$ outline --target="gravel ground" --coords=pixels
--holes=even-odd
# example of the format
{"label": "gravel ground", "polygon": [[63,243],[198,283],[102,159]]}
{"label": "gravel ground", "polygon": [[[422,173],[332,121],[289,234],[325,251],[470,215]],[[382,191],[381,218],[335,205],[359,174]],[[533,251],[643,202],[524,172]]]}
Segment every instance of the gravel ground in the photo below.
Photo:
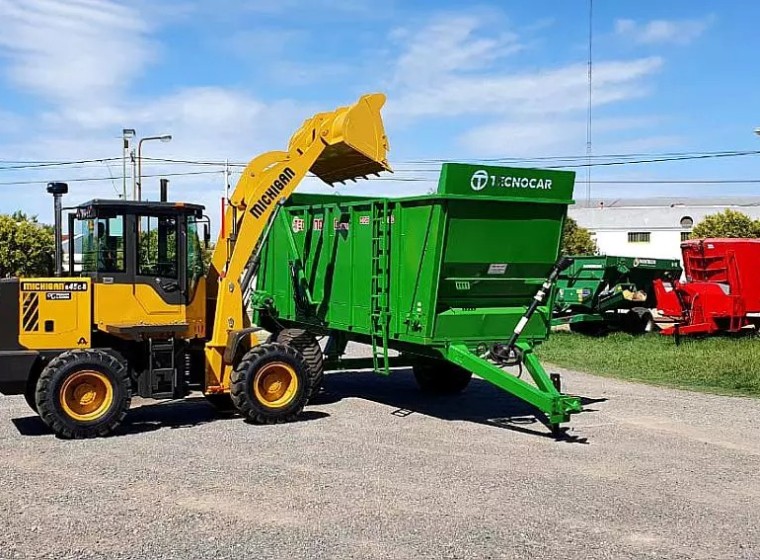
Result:
{"label": "gravel ground", "polygon": [[760,559],[760,400],[684,393],[564,371],[564,389],[586,397],[589,411],[574,418],[568,441],[556,442],[525,406],[478,379],[459,397],[427,398],[419,394],[409,371],[400,371],[386,379],[370,373],[333,374],[327,378],[327,394],[305,412],[303,421],[284,426],[251,426],[236,418],[221,418],[199,397],[177,402],[137,402],[119,436],[89,441],[58,441],[27,408],[22,397],[0,397],[0,558],[140,558],[365,559],[612,558]]}

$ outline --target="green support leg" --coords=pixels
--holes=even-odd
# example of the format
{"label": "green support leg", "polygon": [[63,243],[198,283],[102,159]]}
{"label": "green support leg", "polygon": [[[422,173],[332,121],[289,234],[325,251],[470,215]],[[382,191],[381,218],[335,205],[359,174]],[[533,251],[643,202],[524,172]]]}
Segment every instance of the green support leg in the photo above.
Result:
{"label": "green support leg", "polygon": [[446,358],[450,361],[470,371],[507,392],[534,406],[546,414],[549,422],[553,426],[569,421],[570,414],[581,412],[582,406],[579,397],[563,395],[558,391],[536,357],[532,352],[529,345],[522,343],[517,345],[524,353],[524,364],[536,385],[536,387],[512,375],[507,373],[488,361],[475,355],[464,344],[453,344],[448,347]]}

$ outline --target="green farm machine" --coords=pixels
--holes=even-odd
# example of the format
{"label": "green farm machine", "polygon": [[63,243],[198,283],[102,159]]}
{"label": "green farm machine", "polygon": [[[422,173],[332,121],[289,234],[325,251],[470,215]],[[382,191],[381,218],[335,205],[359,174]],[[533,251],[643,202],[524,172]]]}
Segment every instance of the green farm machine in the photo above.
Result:
{"label": "green farm machine", "polygon": [[621,330],[633,333],[642,333],[650,330],[653,323],[652,309],[656,308],[654,282],[658,279],[672,281],[681,277],[682,269],[679,260],[638,258],[614,256],[575,256],[570,266],[560,274],[557,284],[553,325],[567,325],[575,332],[592,335],[601,334],[609,330]]}
{"label": "green farm machine", "polygon": [[[580,398],[561,393],[559,375],[548,375],[532,350],[547,337],[550,331],[555,279],[571,260],[558,259],[561,233],[574,186],[574,172],[480,166],[449,163],[443,165],[436,194],[393,199],[295,193],[277,212],[265,243],[257,257],[257,286],[251,297],[255,323],[273,333],[272,339],[298,347],[318,371],[369,369],[387,375],[395,367],[411,367],[420,388],[428,392],[455,393],[464,389],[474,374],[543,411],[553,432],[582,408]],[[344,350],[350,341],[371,346],[372,357],[348,358]],[[317,337],[328,337],[323,353],[314,351]],[[515,374],[515,367],[521,375],[524,368],[532,379]]]}

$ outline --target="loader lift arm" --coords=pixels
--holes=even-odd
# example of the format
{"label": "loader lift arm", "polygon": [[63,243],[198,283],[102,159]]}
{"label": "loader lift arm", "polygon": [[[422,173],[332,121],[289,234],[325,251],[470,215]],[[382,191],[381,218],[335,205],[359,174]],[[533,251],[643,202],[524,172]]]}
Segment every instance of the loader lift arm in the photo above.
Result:
{"label": "loader lift arm", "polygon": [[266,231],[269,219],[279,204],[287,199],[309,171],[329,184],[362,178],[390,170],[386,157],[388,146],[380,111],[385,102],[384,94],[363,95],[355,105],[339,108],[333,112],[319,113],[304,122],[300,129],[291,137],[287,151],[275,151],[262,154],[251,160],[243,172],[230,198],[207,278],[208,300],[208,314],[211,328],[210,337],[206,345],[206,393],[228,392],[232,366],[224,355],[229,339],[248,326],[244,310],[242,278],[246,266]]}

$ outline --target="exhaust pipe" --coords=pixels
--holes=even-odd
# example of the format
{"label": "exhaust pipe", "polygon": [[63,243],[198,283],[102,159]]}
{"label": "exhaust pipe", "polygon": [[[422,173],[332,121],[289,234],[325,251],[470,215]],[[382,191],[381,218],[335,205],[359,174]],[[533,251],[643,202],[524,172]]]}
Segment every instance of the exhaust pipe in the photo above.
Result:
{"label": "exhaust pipe", "polygon": [[[68,184],[60,182],[52,182],[47,184],[47,192],[53,195],[54,201],[54,211],[55,259],[55,277],[62,277],[62,208],[61,199],[63,195],[68,193]],[[70,244],[74,241],[70,239]]]}
{"label": "exhaust pipe", "polygon": [[160,202],[168,202],[168,186],[169,180],[165,178],[160,178]]}

